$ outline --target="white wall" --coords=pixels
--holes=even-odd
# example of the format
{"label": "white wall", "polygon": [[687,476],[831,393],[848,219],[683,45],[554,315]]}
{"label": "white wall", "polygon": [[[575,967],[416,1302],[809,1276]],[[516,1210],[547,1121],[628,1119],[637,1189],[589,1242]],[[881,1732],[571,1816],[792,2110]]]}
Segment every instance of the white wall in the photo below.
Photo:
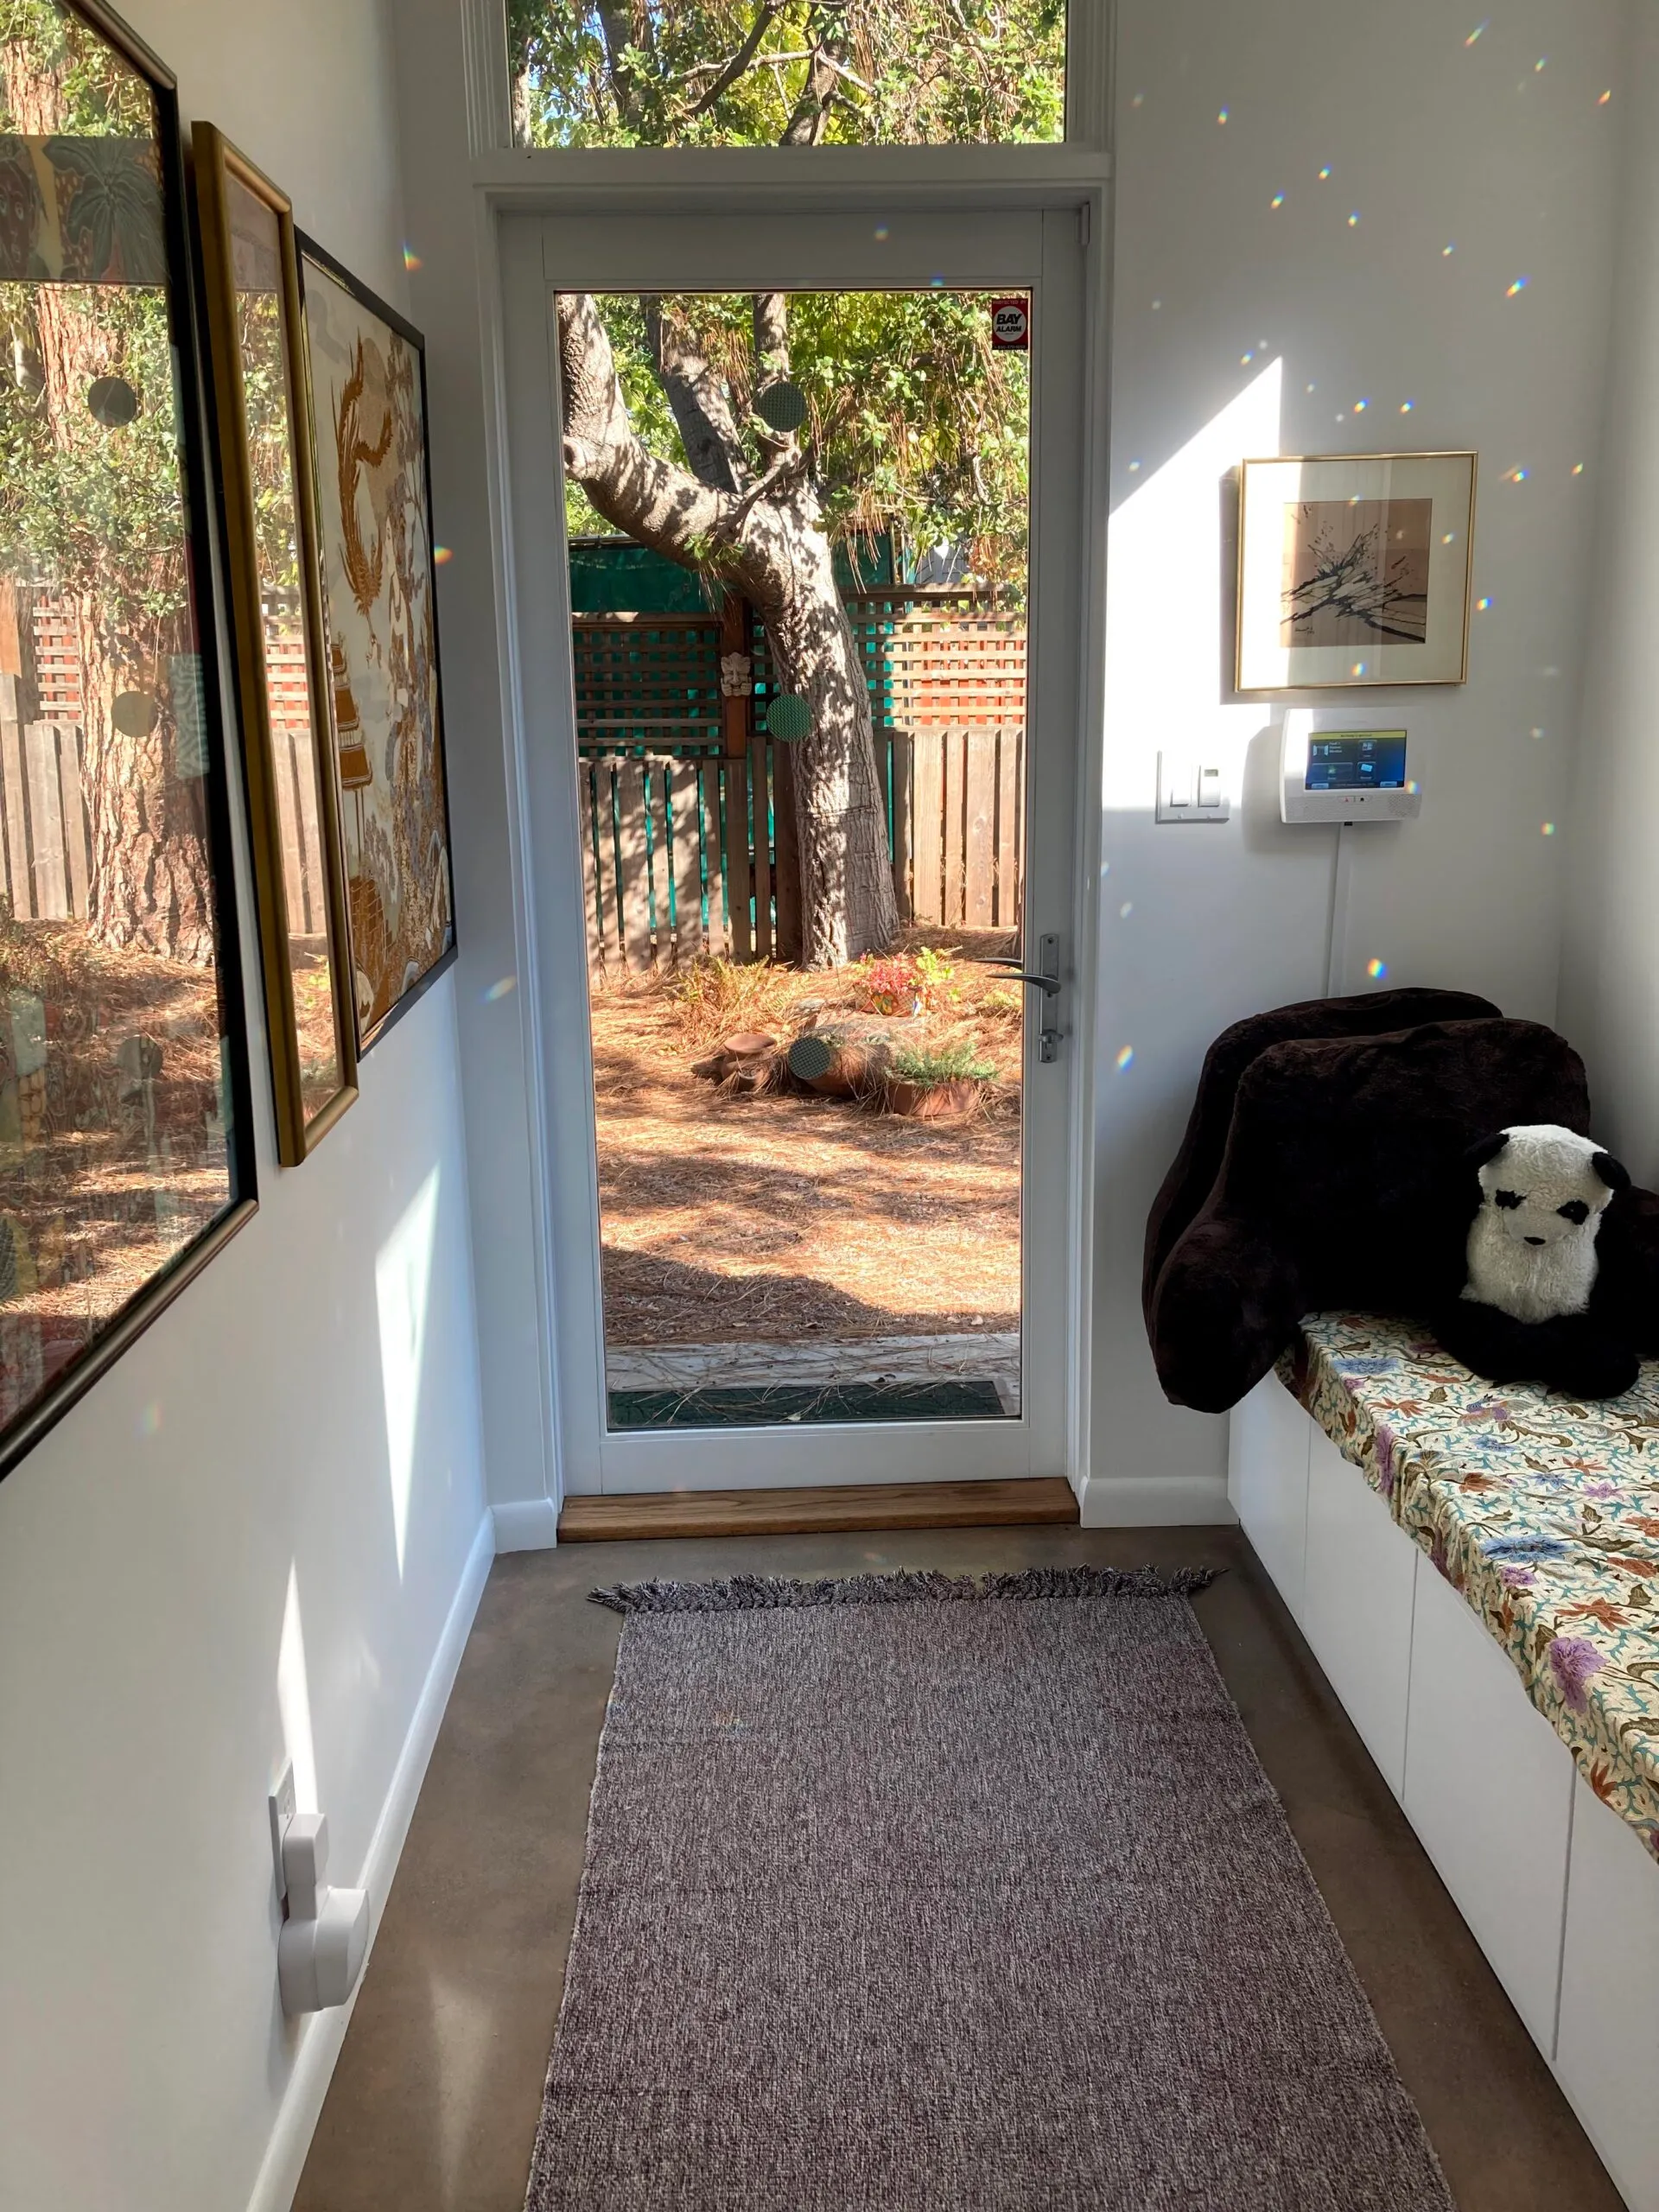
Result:
{"label": "white wall", "polygon": [[495,302],[493,235],[474,206],[467,124],[466,10],[454,0],[401,0],[396,48],[406,161],[407,224],[420,264],[411,280],[411,316],[427,332],[435,499],[454,556],[440,576],[440,608],[445,641],[457,908],[466,915],[456,981],[473,1209],[486,1454],[500,1548],[552,1542],[561,1492],[553,1397],[555,1365],[539,1125],[531,1109],[537,995],[528,914],[530,862],[517,842],[517,793],[503,709],[512,593],[495,566],[499,518],[492,512],[485,391],[495,368],[487,338]]}
{"label": "white wall", "polygon": [[[1618,112],[1618,0],[1515,0],[1468,46],[1481,10],[1404,0],[1383,10],[1310,0],[1120,0],[1117,60],[1113,442],[1099,1084],[1094,1466],[1087,1517],[1116,1518],[1110,1484],[1160,1482],[1173,1512],[1207,1517],[1221,1503],[1226,1423],[1167,1408],[1157,1387],[1139,1313],[1140,1252],[1147,1208],[1179,1139],[1205,1046],[1232,1020],[1323,990],[1333,830],[1282,828],[1274,785],[1279,714],[1230,694],[1231,469],[1248,454],[1475,448],[1481,454],[1474,592],[1493,605],[1474,617],[1468,686],[1337,695],[1370,724],[1406,727],[1427,796],[1421,821],[1356,831],[1347,967],[1338,988],[1369,988],[1365,962],[1385,960],[1390,983],[1457,985],[1490,994],[1511,1014],[1554,1017],[1565,840],[1541,828],[1564,817],[1583,653],[1584,570],[1596,495]],[[1226,827],[1158,827],[1151,820],[1158,748],[1218,747],[1230,772],[1235,816]]]}
{"label": "white wall", "polygon": [[[452,1661],[487,1563],[454,989],[446,979],[367,1058],[360,1099],[303,1169],[276,1169],[258,991],[250,987],[261,1205],[254,1219],[0,1489],[0,2204],[9,2212],[118,2205],[126,2212],[213,2212],[287,2202],[342,2026],[339,2013],[295,2029],[280,2014],[266,1796],[285,1755],[295,1758],[302,1796],[328,1812],[339,1879],[368,1867],[378,1912]],[[130,0],[134,25],[179,72],[186,117],[207,117],[293,194],[300,222],[395,303],[405,299],[388,20],[377,0]],[[243,941],[257,944],[238,819]]]}
{"label": "white wall", "polygon": [[1569,889],[1562,977],[1561,1020],[1590,1063],[1598,1131],[1645,1185],[1659,1178],[1659,540],[1652,523],[1653,503],[1659,499],[1659,10],[1651,0],[1634,0],[1628,48],[1617,81],[1626,161],[1620,178],[1615,322],[1600,456],[1601,490],[1580,745],[1565,847]]}

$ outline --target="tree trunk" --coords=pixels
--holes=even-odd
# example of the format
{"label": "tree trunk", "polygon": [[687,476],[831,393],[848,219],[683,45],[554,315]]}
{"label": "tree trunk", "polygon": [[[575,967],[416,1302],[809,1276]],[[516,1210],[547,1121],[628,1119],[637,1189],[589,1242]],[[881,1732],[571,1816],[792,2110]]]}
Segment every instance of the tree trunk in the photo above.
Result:
{"label": "tree trunk", "polygon": [[869,694],[859,650],[835,579],[831,548],[817,522],[816,499],[804,486],[785,504],[769,510],[755,532],[769,553],[760,588],[750,591],[766,629],[780,689],[805,697],[811,715],[808,734],[791,747],[801,878],[802,964],[808,969],[836,967],[889,946],[899,931],[885,800],[876,761]]}
{"label": "tree trunk", "polygon": [[[832,553],[801,452],[789,435],[766,440],[767,473],[751,483],[734,438],[702,404],[697,370],[665,358],[666,336],[658,325],[652,346],[689,448],[703,457],[703,474],[696,476],[650,452],[634,433],[601,316],[586,295],[559,297],[565,466],[601,513],[635,540],[695,572],[729,582],[753,603],[766,625],[781,689],[804,696],[811,713],[810,734],[793,748],[803,907],[803,964],[812,969],[836,966],[890,945],[899,929],[884,800],[875,759],[868,684],[834,575]],[[766,326],[766,365],[773,378],[784,338],[772,316]]]}

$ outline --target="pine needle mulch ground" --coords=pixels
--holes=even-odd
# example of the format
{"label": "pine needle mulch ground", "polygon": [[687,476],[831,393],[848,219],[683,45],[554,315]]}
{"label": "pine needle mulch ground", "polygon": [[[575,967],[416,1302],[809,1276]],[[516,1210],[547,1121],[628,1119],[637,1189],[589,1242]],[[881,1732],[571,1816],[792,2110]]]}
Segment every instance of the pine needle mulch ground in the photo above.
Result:
{"label": "pine needle mulch ground", "polygon": [[762,966],[717,972],[704,996],[672,976],[631,979],[594,989],[593,1027],[607,1340],[615,1345],[940,1334],[1018,1328],[1020,1298],[1020,989],[995,969],[969,964],[1009,949],[1004,934],[914,931],[906,943],[959,952],[957,1000],[927,1022],[930,1046],[969,1045],[997,1071],[970,1119],[934,1123],[874,1112],[848,1102],[780,1092],[739,1096],[690,1075],[691,1064],[734,1031],[763,1031],[786,1040],[810,1010],[855,1003],[851,971],[806,974]]}

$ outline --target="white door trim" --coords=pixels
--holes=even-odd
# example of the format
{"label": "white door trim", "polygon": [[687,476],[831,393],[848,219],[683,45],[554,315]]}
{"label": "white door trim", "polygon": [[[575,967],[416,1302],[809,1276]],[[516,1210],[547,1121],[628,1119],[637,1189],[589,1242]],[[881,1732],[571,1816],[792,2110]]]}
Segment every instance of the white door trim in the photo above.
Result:
{"label": "white door trim", "polygon": [[[888,212],[889,240],[878,257],[844,215],[748,216],[738,267],[730,225],[677,229],[671,270],[629,264],[620,247],[640,224],[583,215],[579,224],[498,210],[502,428],[496,442],[515,667],[511,672],[524,890],[534,953],[524,978],[535,994],[537,1071],[550,1197],[550,1267],[556,1328],[561,1471],[567,1492],[758,1485],[779,1481],[778,1446],[787,1440],[789,1480],[827,1483],[1064,1472],[1079,1487],[1088,1463],[1088,1350],[1093,1182],[1092,1074],[1103,590],[1104,442],[1100,434],[1102,236],[1097,191],[1077,207],[976,212],[967,224],[921,206]],[[1018,1421],[605,1433],[597,1287],[598,1208],[588,1060],[585,937],[575,808],[574,739],[549,279],[593,289],[751,289],[775,270],[793,287],[925,283],[944,258],[951,285],[1031,287],[1038,297],[1033,568],[1034,623],[1077,640],[1069,653],[1033,641],[1033,730],[1077,734],[1068,772],[1043,774],[1031,847],[1052,859],[1033,873],[1027,940],[1055,929],[1066,944],[1065,1053],[1059,1069],[1028,1069],[1028,1161],[1033,1142],[1064,1142],[1066,1177],[1027,1178],[1025,1412]],[[562,1035],[582,1039],[580,1052],[558,1052]]]}

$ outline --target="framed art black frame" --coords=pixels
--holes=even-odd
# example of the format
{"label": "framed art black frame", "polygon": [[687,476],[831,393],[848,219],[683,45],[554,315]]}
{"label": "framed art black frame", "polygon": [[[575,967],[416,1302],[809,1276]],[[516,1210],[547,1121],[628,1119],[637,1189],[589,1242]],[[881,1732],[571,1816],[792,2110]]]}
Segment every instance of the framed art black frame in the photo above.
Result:
{"label": "framed art black frame", "polygon": [[[453,841],[436,601],[437,551],[431,485],[429,423],[423,336],[408,320],[377,296],[325,248],[302,231],[297,235],[302,317],[302,347],[309,382],[305,411],[315,440],[312,475],[318,507],[314,517],[330,666],[329,706],[337,753],[336,766],[345,849],[359,1058],[419,1001],[458,957],[454,901]],[[350,571],[353,548],[340,545],[328,504],[332,487],[342,515],[348,505],[329,465],[328,438],[334,433],[337,461],[346,450],[334,393],[318,391],[317,276],[332,281],[352,302],[409,348],[414,360],[420,435],[419,489],[424,505],[425,593],[429,630],[432,737],[435,753],[435,791],[442,827],[441,868],[434,892],[442,893],[445,942],[416,976],[383,1005],[378,985],[364,966],[378,914],[372,882],[352,874],[353,845],[360,860],[365,844],[360,815],[352,811],[376,769],[371,741],[378,736],[379,764],[384,771],[389,756],[388,733],[365,729],[353,677],[361,678],[346,630],[349,620],[334,582],[336,567]],[[390,412],[366,442],[372,453],[391,429]],[[348,385],[359,383],[357,359]],[[385,547],[378,538],[377,566]]]}
{"label": "framed art black frame", "polygon": [[[175,79],[155,52],[99,0],[41,0],[41,11],[85,26],[145,84],[153,98],[179,482],[185,652],[169,656],[168,696],[174,716],[171,781],[200,780],[200,838],[206,868],[201,904],[210,930],[218,1044],[216,1110],[224,1133],[226,1198],[208,1218],[107,1314],[92,1321],[83,1342],[26,1402],[16,1402],[16,1376],[9,1378],[1,1405],[12,1405],[0,1428],[0,1478],[9,1473],[87,1392],[249,1220],[257,1206],[244,982],[238,938],[227,759],[220,707],[207,440],[198,367],[197,332]],[[134,1100],[154,1142],[155,1090],[168,1046],[138,1033],[116,1040],[110,1095]],[[130,385],[117,376],[89,385],[86,406],[99,423],[130,423],[138,410]],[[8,1218],[6,1244],[12,1266],[0,1315],[16,1325],[17,1229]],[[41,1074],[44,1089],[53,1025],[43,1009]],[[145,695],[130,689],[113,702],[114,728],[124,730],[123,702]],[[0,1380],[18,1338],[0,1334]],[[149,731],[164,727],[157,701],[149,698]],[[37,1319],[35,1347],[44,1376],[45,1350]],[[96,185],[98,164],[83,159],[84,170]],[[120,387],[100,403],[98,383]],[[188,702],[172,689],[182,682],[191,688]],[[37,277],[31,269],[21,282],[72,281]],[[160,1185],[156,1189],[157,1225],[162,1224]],[[27,160],[30,142],[13,140]]]}

